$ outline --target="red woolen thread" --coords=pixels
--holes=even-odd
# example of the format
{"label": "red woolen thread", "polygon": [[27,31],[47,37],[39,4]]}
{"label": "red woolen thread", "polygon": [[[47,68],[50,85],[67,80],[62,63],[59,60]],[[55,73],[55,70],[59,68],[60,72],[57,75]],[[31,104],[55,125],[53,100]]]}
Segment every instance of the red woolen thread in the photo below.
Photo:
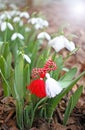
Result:
{"label": "red woolen thread", "polygon": [[27,86],[27,89],[29,89],[31,93],[35,95],[40,98],[42,98],[46,96],[45,85],[44,80],[40,78],[40,79],[33,80],[30,84],[31,85]]}
{"label": "red woolen thread", "polygon": [[36,78],[36,77],[41,75],[42,73],[45,74],[50,71],[55,70],[56,70],[57,67],[56,66],[55,61],[54,63],[51,59],[47,61],[43,68],[34,68],[32,71],[32,78]]}

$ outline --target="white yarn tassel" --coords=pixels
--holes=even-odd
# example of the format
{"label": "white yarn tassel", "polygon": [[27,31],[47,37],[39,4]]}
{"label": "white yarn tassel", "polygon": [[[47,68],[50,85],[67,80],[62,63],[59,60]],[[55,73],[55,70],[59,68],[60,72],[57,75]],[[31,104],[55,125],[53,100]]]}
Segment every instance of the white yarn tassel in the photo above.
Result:
{"label": "white yarn tassel", "polygon": [[54,97],[62,91],[62,89],[59,83],[59,82],[52,78],[51,78],[49,74],[47,73],[46,75],[47,79],[45,83],[46,89],[46,93],[48,97],[53,98]]}

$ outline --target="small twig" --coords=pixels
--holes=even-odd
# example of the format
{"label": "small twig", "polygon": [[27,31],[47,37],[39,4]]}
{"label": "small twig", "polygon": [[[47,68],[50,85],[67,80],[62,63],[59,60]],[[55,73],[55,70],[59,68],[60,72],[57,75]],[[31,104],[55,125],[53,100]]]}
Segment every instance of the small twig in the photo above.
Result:
{"label": "small twig", "polygon": [[62,123],[63,121],[62,116],[59,110],[59,108],[56,108],[56,110],[59,122]]}
{"label": "small twig", "polygon": [[8,121],[12,116],[14,114],[15,110],[12,110],[8,115],[6,119],[5,118],[5,123],[8,122]]}

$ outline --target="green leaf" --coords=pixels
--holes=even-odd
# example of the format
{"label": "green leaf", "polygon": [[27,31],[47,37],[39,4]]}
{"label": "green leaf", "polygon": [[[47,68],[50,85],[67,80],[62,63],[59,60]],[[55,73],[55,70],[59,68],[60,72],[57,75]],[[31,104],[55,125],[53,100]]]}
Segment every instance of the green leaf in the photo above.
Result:
{"label": "green leaf", "polygon": [[58,80],[59,77],[61,73],[61,71],[63,67],[63,61],[62,56],[60,56],[56,58],[55,61],[57,66],[57,70],[53,71],[53,73],[52,77],[57,80]]}
{"label": "green leaf", "polygon": [[[85,71],[81,73],[77,78],[72,81],[68,87],[63,90],[60,94],[53,98],[49,99],[47,103],[48,103],[47,108],[47,116],[50,120],[51,119],[54,111],[56,107],[60,101],[63,97],[64,95],[65,97],[65,94],[69,92],[72,88],[83,75],[85,75]],[[48,105],[49,105],[49,106],[48,107]]]}
{"label": "green leaf", "polygon": [[6,59],[6,78],[9,79],[10,78],[11,70],[12,57],[11,53],[9,52]]}
{"label": "green leaf", "polygon": [[59,83],[60,83],[62,88],[65,88],[69,86],[67,85],[71,85],[69,84],[73,81],[72,80],[74,77],[77,71],[77,69],[76,68],[72,68],[72,69],[68,71],[65,75],[60,78]]}
{"label": "green leaf", "polygon": [[23,108],[24,104],[23,100],[16,100],[16,114],[17,124],[20,129],[20,130],[24,130],[23,115]]}
{"label": "green leaf", "polygon": [[10,95],[10,91],[8,90],[10,90],[10,86],[9,85],[2,72],[1,71],[0,69],[0,73],[1,75],[3,80],[2,83],[4,91],[4,96],[9,96]]}
{"label": "green leaf", "polygon": [[68,105],[66,109],[64,117],[63,124],[66,125],[66,123],[73,109],[77,103],[81,95],[83,88],[83,86],[80,86],[72,96],[69,101]]}
{"label": "green leaf", "polygon": [[0,69],[4,76],[5,76],[5,74],[6,62],[3,56],[0,56]]}
{"label": "green leaf", "polygon": [[22,54],[19,54],[17,57],[17,59],[15,65],[15,82],[14,80],[15,86],[14,84],[15,89],[15,93],[16,93],[18,98],[23,99],[24,97],[24,88],[23,77],[24,73],[23,70],[24,66],[24,62]]}
{"label": "green leaf", "polygon": [[68,71],[65,75],[60,78],[60,81],[63,81],[61,82],[65,81],[72,80],[75,75],[77,71],[77,68],[72,68],[72,69]]}

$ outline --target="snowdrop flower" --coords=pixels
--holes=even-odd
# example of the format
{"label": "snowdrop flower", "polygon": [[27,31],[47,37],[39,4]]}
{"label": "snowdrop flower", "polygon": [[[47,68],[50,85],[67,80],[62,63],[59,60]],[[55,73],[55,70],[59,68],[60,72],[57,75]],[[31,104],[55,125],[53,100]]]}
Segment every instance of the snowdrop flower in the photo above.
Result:
{"label": "snowdrop flower", "polygon": [[51,41],[51,39],[50,35],[46,32],[42,32],[38,34],[37,38],[40,39],[45,39],[49,41],[50,39]]}
{"label": "snowdrop flower", "polygon": [[10,5],[9,3],[9,7],[15,10],[19,9],[18,8],[16,4],[11,3]]}
{"label": "snowdrop flower", "polygon": [[57,37],[53,39],[48,42],[48,45],[54,48],[56,52],[58,52],[65,47],[64,41],[65,43],[65,38],[62,36],[58,36],[60,37]]}
{"label": "snowdrop flower", "polygon": [[24,36],[21,34],[16,32],[16,33],[13,34],[11,38],[12,42],[13,41],[18,38],[22,40],[24,39]]}
{"label": "snowdrop flower", "polygon": [[20,18],[24,18],[23,17],[27,19],[30,17],[28,13],[29,12],[21,12],[20,17]]}
{"label": "snowdrop flower", "polygon": [[68,49],[69,51],[73,51],[75,48],[75,46],[73,42],[71,42],[63,36],[59,36],[53,39],[48,42],[48,45],[54,48],[56,52],[58,52],[64,48]]}
{"label": "snowdrop flower", "polygon": [[14,16],[13,22],[15,23],[20,22],[21,18],[20,20],[20,17],[16,16],[15,18]]}
{"label": "snowdrop flower", "polygon": [[24,25],[22,24],[24,24],[22,20],[19,22],[19,25],[20,27]]}
{"label": "snowdrop flower", "polygon": [[2,20],[11,19],[11,18],[10,14],[6,11],[5,12],[1,14],[0,19]]}
{"label": "snowdrop flower", "polygon": [[75,48],[75,44],[71,41],[67,42],[65,42],[65,44],[66,48],[70,51],[73,51]]}
{"label": "snowdrop flower", "polygon": [[30,28],[26,27],[25,30],[25,32],[30,32],[32,30]]}
{"label": "snowdrop flower", "polygon": [[7,27],[11,30],[13,30],[13,28],[12,24],[11,24],[8,22],[2,22],[1,25],[1,30],[2,32],[5,31]]}
{"label": "snowdrop flower", "polygon": [[49,22],[41,18],[30,18],[32,19],[28,20],[28,23],[30,23],[34,25],[35,29],[43,29],[44,27],[48,27],[49,24],[47,23]]}
{"label": "snowdrop flower", "polygon": [[31,63],[31,59],[27,56],[29,55],[23,54],[24,59],[29,63]]}
{"label": "snowdrop flower", "polygon": [[46,89],[46,95],[50,98],[52,98],[59,94],[62,90],[60,83],[54,79],[50,77],[50,76],[47,72],[46,77],[47,79],[45,83]]}

